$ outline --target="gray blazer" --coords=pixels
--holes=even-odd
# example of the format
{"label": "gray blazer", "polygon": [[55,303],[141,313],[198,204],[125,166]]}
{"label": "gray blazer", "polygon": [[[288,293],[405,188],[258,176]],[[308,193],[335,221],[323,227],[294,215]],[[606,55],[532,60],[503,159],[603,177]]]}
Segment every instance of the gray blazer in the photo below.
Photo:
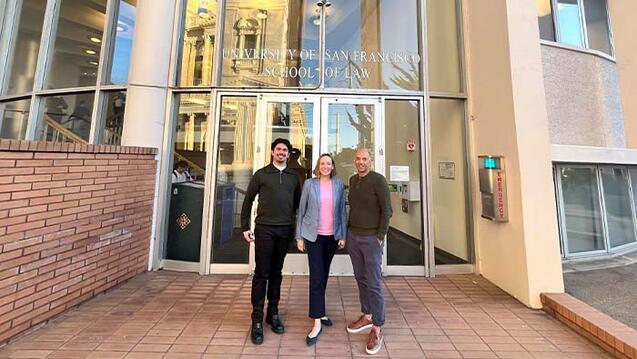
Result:
{"label": "gray blazer", "polygon": [[[319,221],[320,207],[319,178],[312,178],[305,181],[301,196],[298,212],[295,238],[299,239],[303,238],[311,242],[316,242]],[[346,228],[347,224],[345,203],[344,188],[343,182],[338,177],[333,177],[332,181],[333,195],[335,240],[345,240]]]}

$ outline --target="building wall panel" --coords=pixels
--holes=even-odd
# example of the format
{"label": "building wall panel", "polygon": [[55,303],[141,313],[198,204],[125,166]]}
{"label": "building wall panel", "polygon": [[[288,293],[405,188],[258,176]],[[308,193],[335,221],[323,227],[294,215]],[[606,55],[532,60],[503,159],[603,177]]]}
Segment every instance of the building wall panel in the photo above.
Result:
{"label": "building wall panel", "polygon": [[616,65],[613,61],[588,53],[546,45],[542,45],[542,54],[544,79],[551,144],[623,148],[627,147],[623,113]]}

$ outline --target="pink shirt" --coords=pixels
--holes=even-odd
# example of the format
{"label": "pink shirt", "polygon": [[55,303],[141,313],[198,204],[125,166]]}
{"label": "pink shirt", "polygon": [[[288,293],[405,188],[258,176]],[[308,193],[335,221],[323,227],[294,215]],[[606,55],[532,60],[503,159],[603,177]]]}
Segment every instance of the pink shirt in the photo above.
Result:
{"label": "pink shirt", "polygon": [[320,203],[319,224],[317,233],[321,235],[327,235],[327,236],[335,234],[334,227],[333,202],[333,196],[332,181],[323,182],[319,180],[320,186],[319,185]]}

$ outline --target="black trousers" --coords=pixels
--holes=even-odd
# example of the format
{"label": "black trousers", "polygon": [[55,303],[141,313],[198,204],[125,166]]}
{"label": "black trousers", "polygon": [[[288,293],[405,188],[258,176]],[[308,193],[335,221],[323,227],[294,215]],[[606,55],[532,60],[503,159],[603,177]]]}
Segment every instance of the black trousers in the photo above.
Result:
{"label": "black trousers", "polygon": [[334,236],[328,236],[318,235],[315,242],[305,241],[307,248],[308,258],[310,273],[309,296],[310,302],[309,317],[315,319],[325,316],[325,294],[332,260],[335,254],[337,247],[337,241],[335,241]]}
{"label": "black trousers", "polygon": [[282,268],[287,251],[293,235],[293,230],[292,226],[274,226],[257,224],[254,231],[255,237],[255,272],[252,280],[251,301],[253,307],[252,320],[262,322],[264,315],[264,305],[267,288],[268,308],[268,313],[277,311],[280,298],[280,291],[282,279]]}

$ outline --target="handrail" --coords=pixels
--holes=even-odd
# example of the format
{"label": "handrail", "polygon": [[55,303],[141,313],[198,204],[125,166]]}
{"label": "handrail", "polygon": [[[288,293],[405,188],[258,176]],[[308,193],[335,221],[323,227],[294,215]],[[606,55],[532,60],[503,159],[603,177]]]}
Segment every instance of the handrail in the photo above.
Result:
{"label": "handrail", "polygon": [[58,122],[46,115],[45,120],[46,125],[53,128],[66,137],[72,140],[73,142],[78,143],[87,144],[88,142],[81,137],[71,131]]}

